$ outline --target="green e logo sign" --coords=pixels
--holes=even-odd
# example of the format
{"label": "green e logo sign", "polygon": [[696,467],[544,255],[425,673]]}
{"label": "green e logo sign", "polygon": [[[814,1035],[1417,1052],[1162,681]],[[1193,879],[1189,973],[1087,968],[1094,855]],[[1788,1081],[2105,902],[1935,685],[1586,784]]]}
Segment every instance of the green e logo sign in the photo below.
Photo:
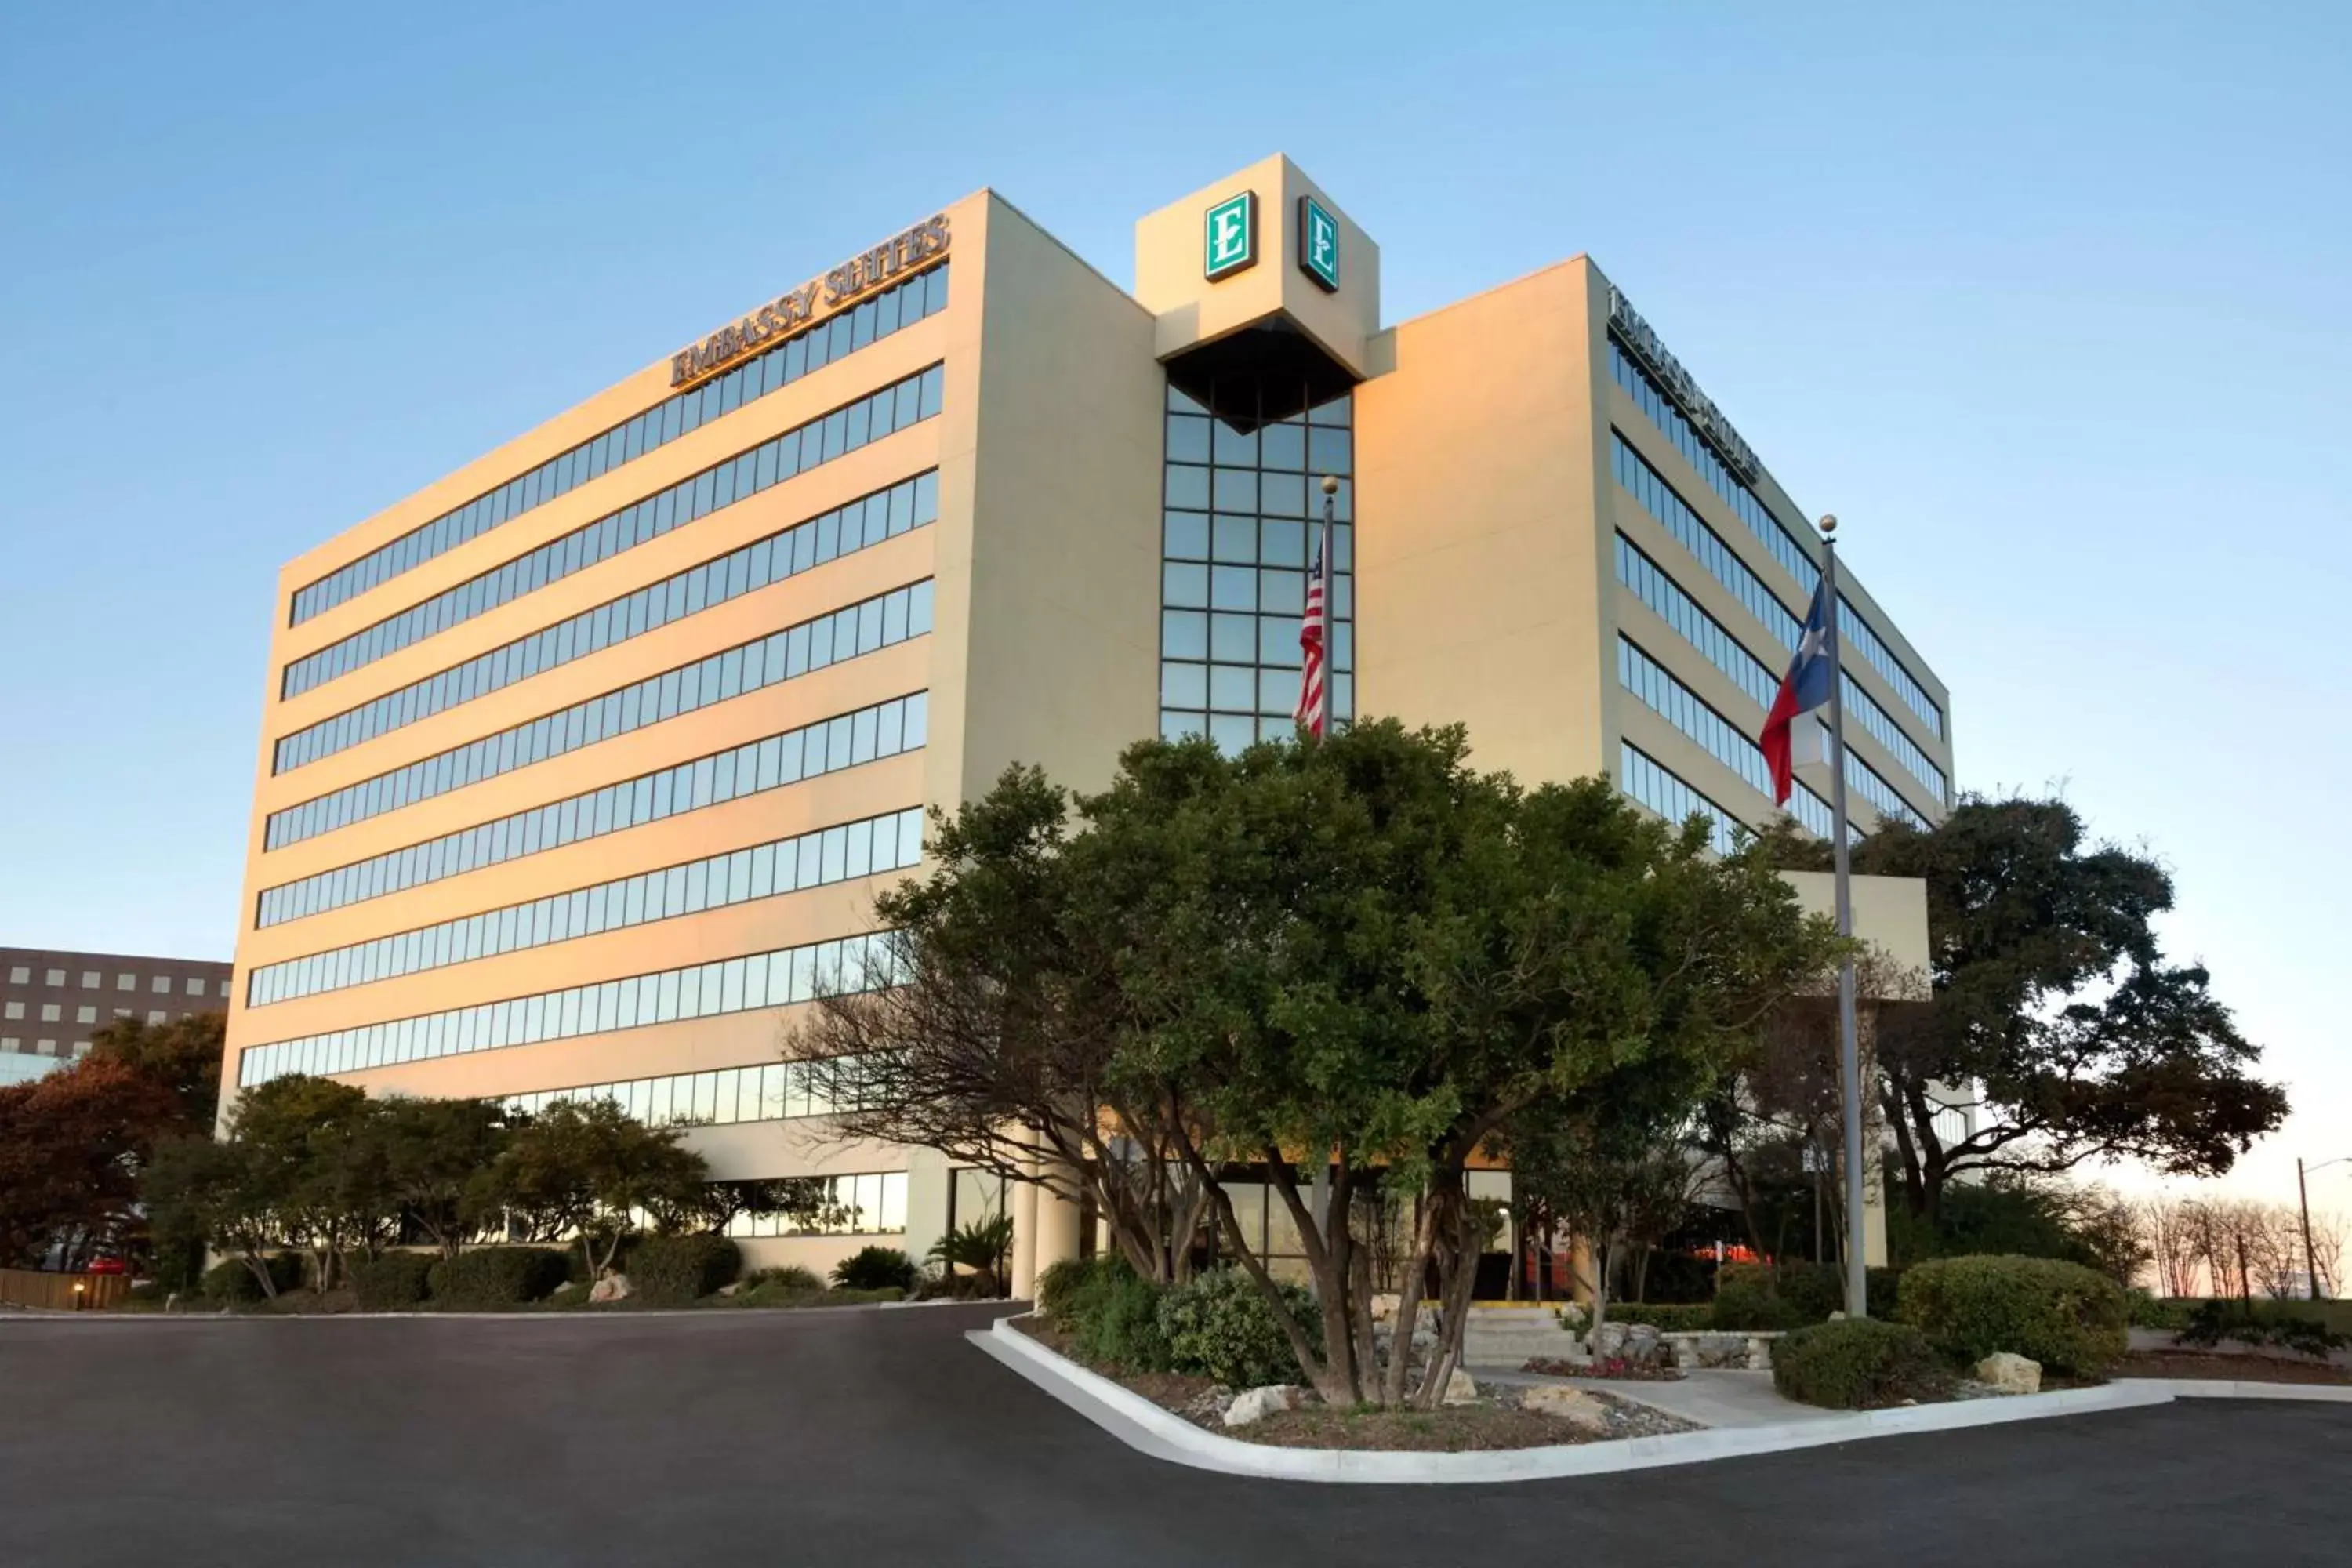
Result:
{"label": "green e logo sign", "polygon": [[1339,283],[1339,238],[1336,220],[1311,195],[1299,197],[1297,266],[1320,288],[1328,293],[1337,289]]}
{"label": "green e logo sign", "polygon": [[1213,281],[1250,267],[1255,260],[1256,220],[1255,193],[1244,191],[1213,205],[1206,212],[1204,232],[1204,276]]}

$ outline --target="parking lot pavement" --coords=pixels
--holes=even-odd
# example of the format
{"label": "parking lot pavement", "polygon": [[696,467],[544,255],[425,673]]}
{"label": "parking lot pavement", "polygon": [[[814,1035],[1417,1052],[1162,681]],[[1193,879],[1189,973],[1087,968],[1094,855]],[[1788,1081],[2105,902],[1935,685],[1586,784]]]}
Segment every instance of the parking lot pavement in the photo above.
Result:
{"label": "parking lot pavement", "polygon": [[1619,1477],[1475,1488],[1326,1487],[1224,1478],[1159,1463],[1115,1442],[962,1341],[988,1309],[921,1310],[394,1320],[170,1319],[0,1321],[0,1563],[13,1568],[75,1564],[656,1564],[741,1560],[790,1563],[1445,1565],[1466,1562],[2048,1563],[2343,1563],[2352,1531],[2352,1408],[2210,1402],[1870,1442]]}

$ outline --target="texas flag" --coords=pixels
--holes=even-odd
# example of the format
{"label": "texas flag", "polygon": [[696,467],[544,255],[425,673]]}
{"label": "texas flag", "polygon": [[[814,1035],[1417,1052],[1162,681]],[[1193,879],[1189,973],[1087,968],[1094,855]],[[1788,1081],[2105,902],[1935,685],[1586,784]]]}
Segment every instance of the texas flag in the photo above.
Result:
{"label": "texas flag", "polygon": [[1773,781],[1775,804],[1785,806],[1792,791],[1793,774],[1790,725],[1798,716],[1830,702],[1832,693],[1833,670],[1830,656],[1826,578],[1818,586],[1794,656],[1769,710],[1759,742]]}

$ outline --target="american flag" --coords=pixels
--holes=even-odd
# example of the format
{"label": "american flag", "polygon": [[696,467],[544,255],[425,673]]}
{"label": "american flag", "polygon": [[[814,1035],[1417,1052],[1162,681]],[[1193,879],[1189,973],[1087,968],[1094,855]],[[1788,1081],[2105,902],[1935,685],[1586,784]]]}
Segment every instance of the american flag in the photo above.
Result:
{"label": "american flag", "polygon": [[1319,540],[1308,577],[1306,602],[1299,639],[1304,655],[1300,692],[1294,716],[1296,722],[1319,738],[1326,733],[1328,709],[1326,680],[1328,558],[1324,542]]}

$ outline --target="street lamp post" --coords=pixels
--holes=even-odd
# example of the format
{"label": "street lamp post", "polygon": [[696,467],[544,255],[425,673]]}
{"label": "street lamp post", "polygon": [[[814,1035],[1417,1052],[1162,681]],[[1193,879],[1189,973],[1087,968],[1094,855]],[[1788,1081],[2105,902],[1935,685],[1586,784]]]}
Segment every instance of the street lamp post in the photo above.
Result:
{"label": "street lamp post", "polygon": [[2299,1213],[2306,1265],[2306,1276],[2311,1300],[2324,1299],[2315,1264],[2309,1214],[2306,1178],[2308,1173],[2351,1161],[2352,1156],[2342,1156],[2306,1167],[2301,1157],[2297,1158]]}

